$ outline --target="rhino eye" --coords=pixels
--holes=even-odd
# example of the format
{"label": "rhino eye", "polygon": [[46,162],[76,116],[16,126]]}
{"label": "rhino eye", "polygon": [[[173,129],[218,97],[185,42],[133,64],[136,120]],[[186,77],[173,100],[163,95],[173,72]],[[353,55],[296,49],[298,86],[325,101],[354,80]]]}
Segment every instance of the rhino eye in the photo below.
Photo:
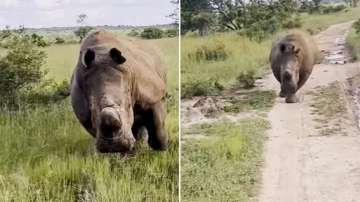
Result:
{"label": "rhino eye", "polygon": [[93,50],[89,49],[87,50],[86,50],[85,54],[84,54],[82,62],[85,67],[89,67],[94,60],[95,58],[95,52]]}

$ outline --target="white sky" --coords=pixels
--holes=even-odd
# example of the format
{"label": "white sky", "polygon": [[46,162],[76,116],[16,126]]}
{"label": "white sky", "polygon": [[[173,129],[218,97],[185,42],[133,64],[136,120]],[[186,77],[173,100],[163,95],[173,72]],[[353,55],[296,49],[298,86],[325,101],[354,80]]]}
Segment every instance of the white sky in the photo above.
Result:
{"label": "white sky", "polygon": [[171,4],[169,0],[0,0],[0,29],[9,24],[12,28],[16,28],[20,25],[24,25],[26,27],[42,27],[65,26],[75,26],[77,17],[81,13],[87,14],[88,17],[86,21],[86,25],[144,25],[165,24],[173,22],[167,16],[174,10],[175,5]]}

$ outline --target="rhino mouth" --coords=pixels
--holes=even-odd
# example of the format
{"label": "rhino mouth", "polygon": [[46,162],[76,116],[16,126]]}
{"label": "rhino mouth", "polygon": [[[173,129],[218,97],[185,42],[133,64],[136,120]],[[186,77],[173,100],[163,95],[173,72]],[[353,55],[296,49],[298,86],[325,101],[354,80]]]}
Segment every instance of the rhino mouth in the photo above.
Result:
{"label": "rhino mouth", "polygon": [[134,149],[134,141],[130,139],[126,139],[121,137],[113,138],[104,138],[100,137],[102,138],[97,138],[96,143],[96,147],[99,152],[104,153],[128,153],[133,151]]}
{"label": "rhino mouth", "polygon": [[133,137],[132,133],[127,130],[121,122],[118,114],[114,108],[106,107],[101,111],[100,116],[100,123],[98,127],[98,132],[96,140],[96,146],[98,150],[103,153],[118,152],[129,152],[133,151],[135,142],[135,138]]}

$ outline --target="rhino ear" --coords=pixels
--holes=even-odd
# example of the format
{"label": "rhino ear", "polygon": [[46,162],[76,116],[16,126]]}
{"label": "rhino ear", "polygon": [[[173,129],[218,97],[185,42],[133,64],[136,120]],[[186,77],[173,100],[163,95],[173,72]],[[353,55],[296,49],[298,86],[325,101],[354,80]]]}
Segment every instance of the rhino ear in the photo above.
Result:
{"label": "rhino ear", "polygon": [[114,62],[118,64],[123,64],[126,60],[126,58],[122,56],[122,54],[118,49],[114,48],[112,48],[109,53],[110,53],[110,55]]}
{"label": "rhino ear", "polygon": [[95,57],[95,52],[93,50],[89,49],[88,48],[85,52],[85,54],[83,54],[82,63],[85,67],[89,67],[92,62],[94,61]]}

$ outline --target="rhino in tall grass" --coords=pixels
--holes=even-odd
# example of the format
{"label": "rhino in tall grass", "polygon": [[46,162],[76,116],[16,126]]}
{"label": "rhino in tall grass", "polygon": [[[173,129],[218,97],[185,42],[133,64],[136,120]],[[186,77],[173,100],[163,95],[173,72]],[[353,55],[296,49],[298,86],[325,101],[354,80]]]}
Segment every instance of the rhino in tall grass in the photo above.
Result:
{"label": "rhino in tall grass", "polygon": [[96,30],[89,34],[81,45],[79,58],[71,79],[71,99],[73,109],[77,118],[83,126],[96,140],[96,147],[99,152],[129,152],[133,150],[140,129],[146,127],[148,134],[148,142],[151,147],[156,150],[166,150],[168,143],[168,137],[166,133],[164,125],[166,113],[165,102],[166,78],[166,69],[161,61],[160,57],[154,49],[143,42],[130,40],[125,38],[119,40],[112,34],[103,30]]}

